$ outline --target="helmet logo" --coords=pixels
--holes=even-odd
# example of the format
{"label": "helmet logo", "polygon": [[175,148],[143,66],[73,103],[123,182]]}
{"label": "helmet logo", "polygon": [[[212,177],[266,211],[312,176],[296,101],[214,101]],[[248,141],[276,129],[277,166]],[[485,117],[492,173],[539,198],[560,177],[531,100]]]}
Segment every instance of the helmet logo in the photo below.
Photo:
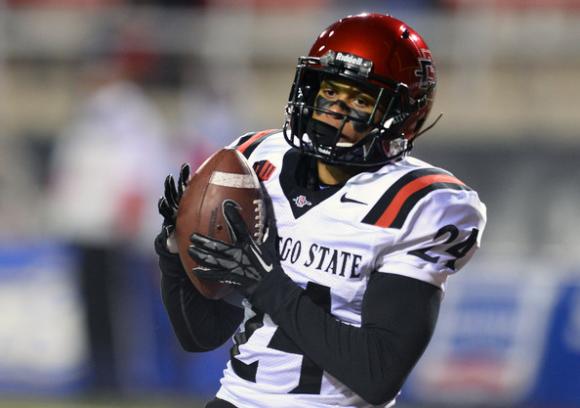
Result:
{"label": "helmet logo", "polygon": [[418,60],[420,68],[414,71],[414,73],[419,79],[419,88],[426,89],[432,86],[435,82],[435,70],[433,64],[431,52],[427,49],[420,49],[421,56]]}
{"label": "helmet logo", "polygon": [[340,52],[339,51],[336,55],[336,60],[339,61],[350,64],[360,66],[362,66],[364,61],[362,57],[358,57],[351,54],[347,54]]}
{"label": "helmet logo", "polygon": [[373,62],[371,61],[355,55],[341,52],[335,52],[330,50],[320,58],[321,65],[329,66],[338,68],[344,72],[368,77],[369,74],[373,66]]}

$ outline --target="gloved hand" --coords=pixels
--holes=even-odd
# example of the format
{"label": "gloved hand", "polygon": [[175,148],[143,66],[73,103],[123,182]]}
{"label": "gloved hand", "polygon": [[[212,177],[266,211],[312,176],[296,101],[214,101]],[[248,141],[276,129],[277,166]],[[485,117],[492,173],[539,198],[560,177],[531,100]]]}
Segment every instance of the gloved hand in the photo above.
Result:
{"label": "gloved hand", "polygon": [[222,204],[223,211],[232,240],[231,244],[199,234],[192,234],[191,239],[191,244],[188,251],[190,256],[201,266],[193,270],[199,278],[221,282],[237,286],[239,291],[248,298],[264,277],[276,269],[281,269],[278,253],[278,240],[276,224],[273,208],[269,196],[265,192],[266,226],[263,238],[259,243],[255,241],[239,211],[239,206],[233,201],[227,200]]}
{"label": "gloved hand", "polygon": [[172,175],[168,175],[165,180],[164,187],[164,195],[159,199],[158,206],[158,211],[163,217],[163,227],[165,236],[167,237],[166,244],[167,249],[172,253],[177,253],[177,245],[174,234],[178,207],[184,191],[189,181],[191,172],[189,164],[185,163],[181,165],[177,186]]}

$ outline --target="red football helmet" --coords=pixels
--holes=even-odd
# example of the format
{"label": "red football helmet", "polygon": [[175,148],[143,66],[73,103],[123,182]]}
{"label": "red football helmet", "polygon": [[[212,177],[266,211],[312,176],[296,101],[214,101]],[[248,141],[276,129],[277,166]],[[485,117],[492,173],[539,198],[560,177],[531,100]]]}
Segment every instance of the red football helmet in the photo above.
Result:
{"label": "red football helmet", "polygon": [[[307,154],[317,157],[328,163],[344,165],[367,166],[381,165],[401,156],[411,149],[413,140],[418,136],[432,106],[436,81],[436,74],[430,50],[419,34],[403,22],[388,15],[371,13],[365,13],[340,19],[321,33],[313,45],[308,55],[299,58],[294,81],[287,106],[284,133],[287,141]],[[369,131],[363,139],[353,145],[338,143],[346,121],[360,122],[362,118],[345,114],[341,119],[342,125],[338,129],[311,118],[314,111],[325,112],[323,108],[316,107],[314,101],[323,79],[331,78],[349,81],[377,97],[372,114],[364,124]],[[378,111],[381,115],[380,120],[376,121]]]}

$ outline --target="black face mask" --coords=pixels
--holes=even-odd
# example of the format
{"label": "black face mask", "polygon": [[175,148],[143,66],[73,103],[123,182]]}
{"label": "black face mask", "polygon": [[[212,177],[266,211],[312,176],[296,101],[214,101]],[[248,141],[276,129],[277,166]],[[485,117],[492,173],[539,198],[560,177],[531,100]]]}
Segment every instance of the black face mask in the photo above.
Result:
{"label": "black face mask", "polygon": [[[391,82],[382,78],[373,78],[373,84],[366,77],[360,81],[362,87],[369,90],[369,95],[376,95],[377,100],[373,108],[374,116],[370,113],[364,113],[350,108],[342,101],[332,101],[319,94],[320,87],[324,79],[354,81],[358,88],[357,79],[350,73],[321,69],[315,66],[316,61],[311,61],[306,58],[300,60],[286,109],[286,120],[283,132],[287,142],[304,153],[330,164],[363,167],[373,167],[385,164],[400,157],[412,148],[412,143],[408,143],[400,148],[391,149],[391,141],[402,139],[403,135],[400,131],[407,118],[412,112],[402,106],[402,102],[409,100],[404,84]],[[358,133],[366,134],[363,138],[352,146],[340,143],[341,138],[347,139],[343,134],[344,126],[349,122]],[[334,126],[312,118],[315,112],[328,115],[336,119]],[[338,106],[342,109],[341,113],[332,112],[328,109]],[[374,123],[372,119],[378,119],[379,114],[381,119]]]}

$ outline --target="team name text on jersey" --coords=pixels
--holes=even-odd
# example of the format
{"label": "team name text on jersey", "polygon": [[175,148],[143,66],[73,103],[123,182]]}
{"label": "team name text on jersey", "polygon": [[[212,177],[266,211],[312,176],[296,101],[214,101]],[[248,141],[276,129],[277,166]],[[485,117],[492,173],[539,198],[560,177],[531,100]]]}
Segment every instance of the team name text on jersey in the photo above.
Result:
{"label": "team name text on jersey", "polygon": [[299,263],[309,268],[349,279],[360,279],[361,275],[359,268],[362,259],[361,255],[349,252],[339,249],[331,248],[320,244],[312,243],[307,248],[300,240],[296,240],[290,237],[285,238],[279,237],[280,258],[282,262],[289,262],[293,264]]}

